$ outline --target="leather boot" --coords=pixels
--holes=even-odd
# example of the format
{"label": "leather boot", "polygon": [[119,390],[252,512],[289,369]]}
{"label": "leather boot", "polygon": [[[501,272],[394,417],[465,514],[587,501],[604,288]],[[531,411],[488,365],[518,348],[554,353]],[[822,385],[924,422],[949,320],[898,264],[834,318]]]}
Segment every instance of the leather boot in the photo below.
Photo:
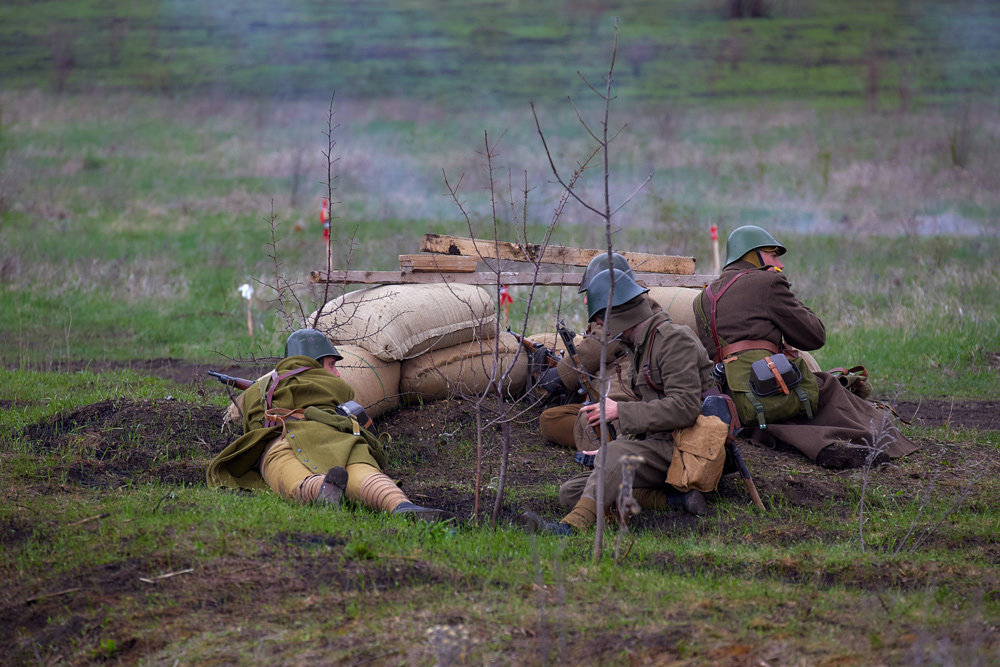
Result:
{"label": "leather boot", "polygon": [[343,467],[339,466],[335,466],[328,471],[317,495],[315,502],[332,506],[339,506],[342,502],[344,491],[347,485],[348,475],[347,470]]}
{"label": "leather boot", "polygon": [[685,510],[689,513],[696,516],[703,516],[709,513],[708,505],[703,493],[695,489],[691,489],[682,496],[682,504]]}
{"label": "leather boot", "polygon": [[402,515],[417,520],[428,522],[448,521],[456,519],[456,515],[445,510],[420,506],[410,502],[403,502],[391,511],[391,515]]}
{"label": "leather boot", "polygon": [[537,513],[529,511],[525,511],[517,518],[517,523],[525,532],[533,534],[542,533],[554,535],[567,536],[575,534],[573,528],[568,523],[544,521]]}

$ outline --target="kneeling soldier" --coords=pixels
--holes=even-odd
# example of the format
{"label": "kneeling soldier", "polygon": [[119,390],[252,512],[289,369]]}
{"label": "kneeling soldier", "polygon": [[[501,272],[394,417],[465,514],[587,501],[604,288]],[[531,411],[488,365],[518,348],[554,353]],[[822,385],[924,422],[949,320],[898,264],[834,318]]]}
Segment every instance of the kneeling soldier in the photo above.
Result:
{"label": "kneeling soldier", "polygon": [[[632,391],[641,399],[634,401],[605,400],[605,413],[607,421],[618,420],[620,436],[608,443],[604,481],[605,510],[614,502],[622,477],[618,461],[624,456],[639,455],[644,461],[635,472],[634,487],[639,488],[662,489],[675,453],[674,431],[699,423],[703,395],[714,388],[710,362],[704,347],[689,328],[673,324],[663,312],[655,313],[644,295],[647,291],[620,270],[614,269],[615,287],[610,317],[604,317],[610,290],[611,273],[607,269],[595,275],[589,284],[588,305],[589,320],[607,328],[609,340],[619,340],[630,350],[631,362],[630,382]],[[530,511],[522,515],[519,522],[527,529],[564,534],[587,529],[596,522],[598,473],[596,468],[588,477],[581,495],[570,512],[559,522],[546,522]],[[701,490],[689,489],[682,496],[683,507],[694,515],[708,513],[707,504]],[[599,403],[582,407],[591,425],[600,423]],[[722,430],[720,447],[724,447],[725,425],[714,416]]]}

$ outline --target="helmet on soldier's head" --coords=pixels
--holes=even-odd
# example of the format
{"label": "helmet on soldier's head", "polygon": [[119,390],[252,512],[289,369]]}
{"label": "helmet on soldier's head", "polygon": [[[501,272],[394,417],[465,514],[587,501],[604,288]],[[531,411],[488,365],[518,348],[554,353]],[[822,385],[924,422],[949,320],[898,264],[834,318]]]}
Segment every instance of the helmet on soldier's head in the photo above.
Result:
{"label": "helmet on soldier's head", "polygon": [[726,266],[740,259],[748,252],[761,248],[776,248],[778,256],[786,253],[786,248],[782,245],[768,232],[759,226],[751,225],[744,225],[734,230],[730,234],[727,241],[727,247]]}
{"label": "helmet on soldier's head", "polygon": [[[611,271],[606,269],[595,274],[589,283],[587,296],[588,316],[588,321],[593,321],[595,317],[603,312],[607,305],[611,284]],[[613,269],[615,287],[611,307],[620,306],[649,290],[638,285],[628,274],[618,269]]]}
{"label": "helmet on soldier's head", "polygon": [[285,357],[302,355],[312,358],[318,361],[327,356],[333,356],[337,361],[344,359],[324,333],[315,329],[304,328],[295,331],[288,337],[285,347]]}
{"label": "helmet on soldier's head", "polygon": [[[578,293],[587,292],[590,281],[597,273],[608,268],[608,260],[607,253],[596,254],[589,263],[579,286]],[[613,268],[618,269],[626,273],[630,278],[634,278],[634,274],[632,269],[624,256],[618,253],[612,253],[612,262]]]}

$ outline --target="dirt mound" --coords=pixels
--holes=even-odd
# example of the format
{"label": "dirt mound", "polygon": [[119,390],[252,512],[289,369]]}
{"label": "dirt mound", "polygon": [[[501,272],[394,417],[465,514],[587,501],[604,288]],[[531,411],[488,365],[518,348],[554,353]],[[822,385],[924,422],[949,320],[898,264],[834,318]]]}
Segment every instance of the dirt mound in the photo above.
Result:
{"label": "dirt mound", "polygon": [[205,464],[237,435],[231,428],[222,429],[222,410],[216,407],[195,405],[169,400],[158,401],[118,399],[87,405],[25,428],[23,436],[37,451],[44,453],[67,451],[74,453],[67,464],[56,464],[56,472],[63,473],[68,481],[83,486],[109,487],[154,480],[174,484],[195,484],[204,482]]}
{"label": "dirt mound", "polygon": [[[39,453],[62,453],[53,477],[84,487],[113,487],[150,481],[172,484],[202,484],[208,462],[240,433],[232,425],[222,428],[222,409],[170,400],[137,400],[118,399],[81,407],[27,427],[22,437]],[[467,518],[478,508],[474,487],[478,449],[483,453],[478,511],[491,513],[502,462],[501,426],[490,426],[477,436],[475,406],[467,401],[445,400],[399,409],[378,419],[373,429],[391,436],[387,447],[391,460],[387,471],[415,502],[440,507]],[[798,453],[769,450],[741,440],[741,449],[762,497],[772,506],[842,507],[846,517],[856,502],[857,489],[864,471],[833,471],[820,468]],[[537,412],[529,412],[510,424],[510,448],[506,464],[508,497],[497,517],[504,523],[528,508],[556,518],[564,513],[555,496],[554,485],[582,471],[569,452],[549,445],[537,435]],[[906,494],[914,494],[939,473],[957,481],[998,468],[989,453],[976,446],[943,445],[924,440],[918,453],[871,473]],[[979,404],[954,405],[932,417],[926,402],[913,411],[925,425],[937,418],[951,424],[964,417],[979,417],[978,428],[985,428],[996,415]],[[635,528],[694,529],[699,522],[681,511],[645,512],[634,521]],[[728,498],[738,502],[749,502],[745,486],[738,475],[727,475],[710,499]]]}

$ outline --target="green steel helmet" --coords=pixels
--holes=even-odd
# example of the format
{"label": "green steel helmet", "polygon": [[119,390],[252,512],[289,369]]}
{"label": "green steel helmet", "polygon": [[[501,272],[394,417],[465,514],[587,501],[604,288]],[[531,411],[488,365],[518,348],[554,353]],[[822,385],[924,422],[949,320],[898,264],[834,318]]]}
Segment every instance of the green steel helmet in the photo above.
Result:
{"label": "green steel helmet", "polygon": [[301,355],[309,357],[318,361],[327,356],[332,356],[339,360],[344,359],[324,333],[318,330],[309,328],[304,328],[295,331],[288,337],[285,347],[285,357]]}
{"label": "green steel helmet", "polygon": [[[611,271],[604,269],[594,275],[590,282],[587,292],[588,321],[593,321],[595,317],[606,309],[611,283]],[[640,286],[626,273],[618,269],[613,269],[615,288],[611,307],[620,306],[649,290]]]}
{"label": "green steel helmet", "polygon": [[[608,268],[608,264],[607,253],[596,254],[589,263],[579,286],[578,293],[587,292],[590,281],[597,273]],[[632,269],[624,256],[618,253],[612,253],[612,263],[613,267],[626,273],[630,278],[634,278],[634,274]]]}
{"label": "green steel helmet", "polygon": [[778,256],[786,253],[786,248],[777,241],[769,232],[758,226],[752,225],[746,225],[737,228],[730,233],[727,242],[727,249],[726,266],[740,259],[747,253],[758,248],[771,247],[777,248]]}

